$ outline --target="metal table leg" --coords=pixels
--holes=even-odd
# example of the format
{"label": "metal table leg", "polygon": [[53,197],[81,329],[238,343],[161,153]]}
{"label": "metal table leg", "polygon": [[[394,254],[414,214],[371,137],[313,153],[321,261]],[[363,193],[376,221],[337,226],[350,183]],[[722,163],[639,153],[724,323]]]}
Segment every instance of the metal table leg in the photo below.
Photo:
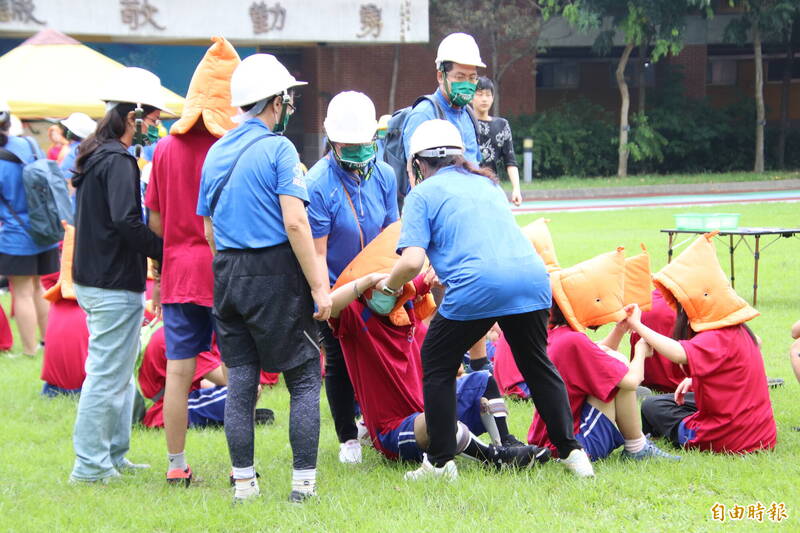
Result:
{"label": "metal table leg", "polygon": [[734,262],[734,254],[735,250],[733,242],[734,238],[734,235],[729,235],[729,239],[730,267],[731,268],[730,275],[730,279],[732,287],[735,288]]}
{"label": "metal table leg", "polygon": [[672,246],[675,233],[673,232],[668,232],[668,263],[670,263],[672,258],[673,253],[673,249]]}
{"label": "metal table leg", "polygon": [[754,267],[753,302],[753,306],[757,306],[758,273],[758,267],[760,256],[760,235],[756,234],[755,237]]}

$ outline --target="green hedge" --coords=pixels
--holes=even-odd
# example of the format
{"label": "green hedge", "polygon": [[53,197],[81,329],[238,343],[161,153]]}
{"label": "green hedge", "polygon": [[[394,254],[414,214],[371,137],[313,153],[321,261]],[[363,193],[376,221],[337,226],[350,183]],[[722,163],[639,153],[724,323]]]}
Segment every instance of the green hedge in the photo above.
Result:
{"label": "green hedge", "polygon": [[[630,140],[634,144],[629,162],[630,173],[678,173],[721,172],[752,169],[754,156],[755,108],[753,99],[744,95],[735,104],[721,108],[712,107],[707,100],[695,100],[685,96],[680,71],[665,67],[658,88],[648,91],[647,120],[632,114]],[[522,139],[529,136],[534,139],[534,173],[539,177],[578,176],[607,176],[617,174],[618,114],[582,98],[562,102],[556,107],[535,115],[526,115],[510,119],[517,153],[522,154]],[[787,138],[786,165],[790,168],[800,168],[800,129],[791,129]],[[766,131],[766,168],[776,168],[778,127],[769,124]]]}

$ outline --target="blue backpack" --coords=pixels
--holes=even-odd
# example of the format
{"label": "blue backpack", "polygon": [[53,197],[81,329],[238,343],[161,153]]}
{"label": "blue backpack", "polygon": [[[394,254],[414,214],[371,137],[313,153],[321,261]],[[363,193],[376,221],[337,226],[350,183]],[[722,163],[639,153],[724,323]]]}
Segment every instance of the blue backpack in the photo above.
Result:
{"label": "blue backpack", "polygon": [[26,164],[13,153],[0,147],[0,159],[23,165],[22,178],[25,191],[29,224],[25,224],[6,199],[0,196],[0,200],[4,203],[16,220],[27,232],[35,243],[40,246],[49,246],[63,240],[64,232],[61,220],[73,225],[73,213],[65,178],[55,161],[39,157],[39,151],[30,138],[25,137],[35,158],[33,162]]}
{"label": "blue backpack", "polygon": [[[398,209],[402,210],[404,199],[410,187],[407,171],[407,162],[403,142],[403,133],[406,122],[411,112],[420,102],[427,100],[433,104],[439,119],[446,120],[444,110],[433,95],[423,95],[416,99],[412,105],[401,109],[394,112],[387,125],[387,131],[384,141],[384,161],[390,165],[395,173],[397,183]],[[478,137],[478,124],[471,107],[467,105],[466,109],[473,123],[476,133],[476,141]]]}

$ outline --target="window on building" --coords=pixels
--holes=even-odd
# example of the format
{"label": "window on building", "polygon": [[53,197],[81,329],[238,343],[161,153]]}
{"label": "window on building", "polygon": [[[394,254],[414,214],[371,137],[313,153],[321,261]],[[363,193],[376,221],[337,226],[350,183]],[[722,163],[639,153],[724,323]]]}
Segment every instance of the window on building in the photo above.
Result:
{"label": "window on building", "polygon": [[[785,59],[770,59],[767,63],[767,82],[781,82],[783,78],[786,61]],[[792,62],[792,73],[791,77],[794,81],[800,79],[800,58],[795,58]]]}
{"label": "window on building", "polygon": [[559,88],[563,89],[570,88],[577,88],[579,84],[578,64],[575,62],[565,62],[563,63],[542,63],[537,65],[537,73],[536,82],[537,88]]}
{"label": "window on building", "polygon": [[715,59],[708,62],[707,75],[707,83],[711,85],[735,85],[737,78],[737,60],[719,60]]}
{"label": "window on building", "polygon": [[[629,87],[633,88],[639,86],[639,72],[642,67],[644,70],[644,83],[645,87],[655,87],[655,65],[651,62],[646,62],[647,66],[642,65],[638,58],[633,58],[628,61],[625,70],[625,79]],[[617,61],[610,62],[610,86],[617,88],[616,76]]]}

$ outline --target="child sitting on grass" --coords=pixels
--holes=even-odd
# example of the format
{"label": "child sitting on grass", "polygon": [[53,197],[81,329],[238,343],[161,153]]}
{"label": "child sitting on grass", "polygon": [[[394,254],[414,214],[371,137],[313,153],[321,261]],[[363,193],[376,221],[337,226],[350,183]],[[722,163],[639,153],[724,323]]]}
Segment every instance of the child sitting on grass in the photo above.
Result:
{"label": "child sitting on grass", "polygon": [[683,365],[689,377],[671,394],[646,398],[641,406],[645,430],[669,438],[675,445],[716,452],[747,453],[762,449],[773,449],[776,443],[776,426],[770,400],[763,360],[755,335],[744,323],[760,314],[736,294],[720,266],[712,240],[714,232],[700,237],[675,259],[654,276],[654,282],[677,315],[673,339],[660,334],[642,324],[639,306],[631,305],[626,307],[628,325],[656,350],[671,361]]}
{"label": "child sitting on grass", "polygon": [[[657,458],[679,461],[680,457],[666,454],[644,436],[635,392],[643,377],[645,358],[652,356],[652,349],[643,341],[637,342],[633,359],[629,362],[617,350],[621,339],[627,331],[622,303],[624,275],[624,256],[621,248],[614,252],[602,255],[567,269],[551,272],[553,299],[548,338],[548,354],[565,382],[574,423],[575,436],[593,461],[607,457],[619,446],[623,446],[622,458],[634,460]],[[545,423],[536,412],[528,434],[528,442],[556,450],[548,438]],[[599,326],[615,320],[619,321],[605,339],[596,343],[584,333],[585,328]]]}

